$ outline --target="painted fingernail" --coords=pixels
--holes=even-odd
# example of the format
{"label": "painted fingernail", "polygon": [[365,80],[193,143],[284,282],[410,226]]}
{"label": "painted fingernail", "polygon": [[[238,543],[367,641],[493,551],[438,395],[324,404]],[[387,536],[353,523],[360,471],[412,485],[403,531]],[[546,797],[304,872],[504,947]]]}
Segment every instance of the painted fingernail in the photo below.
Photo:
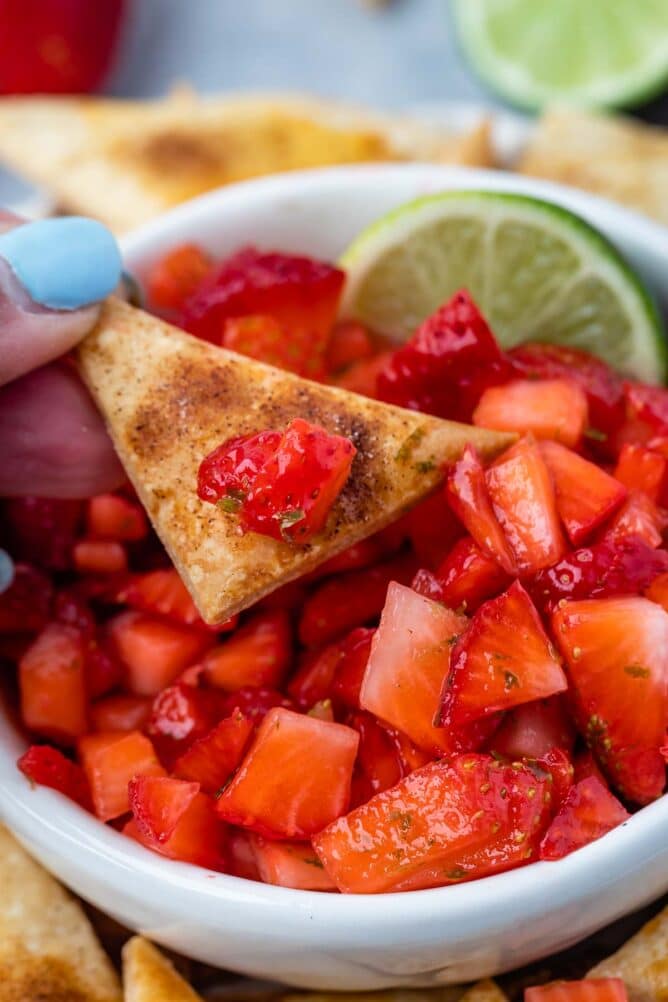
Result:
{"label": "painted fingernail", "polygon": [[58,217],[27,223],[0,235],[0,256],[6,260],[13,272],[34,302],[42,306],[56,310],[74,310],[100,301],[113,291],[121,278],[122,266],[119,249],[110,231],[99,222],[81,217]]}
{"label": "painted fingernail", "polygon": [[9,589],[14,579],[14,575],[15,571],[13,562],[10,556],[5,550],[0,548],[0,594]]}

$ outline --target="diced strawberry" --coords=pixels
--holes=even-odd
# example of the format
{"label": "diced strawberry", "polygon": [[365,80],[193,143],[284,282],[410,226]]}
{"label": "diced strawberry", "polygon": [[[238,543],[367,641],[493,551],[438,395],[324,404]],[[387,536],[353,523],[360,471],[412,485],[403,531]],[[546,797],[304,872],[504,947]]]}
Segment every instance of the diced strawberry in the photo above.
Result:
{"label": "diced strawberry", "polygon": [[55,622],[46,626],[27,650],[19,663],[19,677],[22,719],[28,729],[63,744],[70,744],[87,731],[87,698],[84,663],[85,645],[81,633],[71,626]]}
{"label": "diced strawberry", "polygon": [[176,246],[160,257],[149,269],[145,279],[147,296],[152,308],[156,309],[176,312],[182,309],[187,299],[194,294],[212,267],[212,258],[199,245],[192,243],[185,243]]}
{"label": "diced strawberry", "polygon": [[113,651],[107,638],[103,636],[100,640],[94,637],[87,645],[85,656],[85,674],[87,694],[92,701],[114,690],[122,681],[123,675],[123,667]]}
{"label": "diced strawberry", "polygon": [[349,476],[356,449],[348,438],[333,434],[300,418],[294,418],[277,440],[272,432],[228,440],[202,460],[198,475],[198,495],[202,500],[220,504],[225,511],[238,515],[241,531],[253,531],[287,542],[305,544],[323,529],[331,509]]}
{"label": "diced strawberry", "polygon": [[319,720],[281,708],[274,708],[267,714],[258,731],[255,740],[231,783],[217,801],[217,812],[222,819],[254,830],[271,837],[294,839],[308,838],[344,812],[349,801],[351,777],[359,740],[356,731],[342,725]]}
{"label": "diced strawberry", "polygon": [[485,390],[473,414],[473,423],[478,426],[523,434],[529,432],[539,439],[550,439],[572,448],[580,444],[588,422],[588,410],[587,399],[583,391],[577,383],[568,379],[537,380],[515,380],[500,386],[491,387]]}
{"label": "diced strawberry", "polygon": [[223,443],[206,456],[200,464],[198,476],[198,494],[201,499],[214,504],[226,498],[232,501],[240,502],[249,492],[259,472],[276,451],[281,440],[281,432],[270,430],[247,436],[239,436]]}
{"label": "diced strawberry", "polygon": [[[131,575],[123,584],[116,596],[116,600],[138,610],[157,613],[187,625],[205,626],[197,608],[179,574],[174,567],[158,569],[144,573]],[[216,627],[216,632],[229,632],[237,626],[238,616],[234,616],[223,624]]]}
{"label": "diced strawberry", "polygon": [[656,548],[662,545],[663,532],[666,527],[664,516],[654,503],[644,492],[632,491],[612,520],[605,526],[601,539],[616,544],[629,537],[641,538],[651,547]]}
{"label": "diced strawberry", "polygon": [[88,810],[92,809],[90,792],[85,774],[79,765],[72,761],[56,749],[48,745],[32,745],[17,761],[18,768],[34,783],[48,787],[58,791]]}
{"label": "diced strawberry", "polygon": [[373,641],[360,694],[360,705],[410,737],[418,746],[435,753],[453,750],[452,735],[433,725],[438,710],[440,693],[449,668],[450,651],[458,637],[466,628],[467,622],[464,617],[423,597],[405,586],[391,582],[379,626]]}
{"label": "diced strawberry", "polygon": [[229,692],[246,686],[261,687],[276,687],[280,684],[291,661],[292,653],[292,632],[288,613],[278,610],[273,612],[256,613],[227,640],[207,652],[202,661],[203,676],[209,684]]}
{"label": "diced strawberry", "polygon": [[378,393],[380,400],[443,417],[468,420],[485,386],[506,382],[512,371],[484,318],[466,291],[461,290],[424,321],[406,344],[394,352],[378,376]]}
{"label": "diced strawberry", "polygon": [[371,795],[388,789],[395,785],[409,770],[405,768],[396,743],[390,734],[376,719],[373,714],[363,711],[351,713],[346,722],[359,733],[358,766],[366,778]]}
{"label": "diced strawberry", "polygon": [[578,753],[574,758],[573,763],[574,773],[573,782],[577,783],[591,776],[595,776],[603,785],[607,785],[604,776],[597,763],[592,753],[588,748]]}
{"label": "diced strawberry", "polygon": [[350,709],[359,709],[360,692],[369,657],[372,641],[376,630],[365,628],[357,628],[339,642],[342,652],[342,657],[337,666],[331,691],[333,700]]}
{"label": "diced strawberry", "polygon": [[122,542],[132,542],[141,540],[148,535],[148,525],[146,517],[141,507],[118,494],[102,494],[91,498],[88,502],[86,519],[88,536],[92,539],[107,540]]}
{"label": "diced strawberry", "polygon": [[274,611],[279,610],[294,613],[301,609],[306,597],[306,589],[305,576],[296,580],[291,581],[266,595],[255,604],[256,611]]}
{"label": "diced strawberry", "polygon": [[74,568],[81,573],[104,574],[113,574],[127,570],[127,556],[124,546],[120,543],[116,542],[93,540],[81,540],[75,543],[72,552]]}
{"label": "diced strawberry", "polygon": [[336,890],[335,886],[325,871],[322,863],[316,854],[310,842],[290,842],[269,840],[253,833],[252,840],[255,858],[261,880],[269,884],[305,890],[326,891]]}
{"label": "diced strawberry", "polygon": [[509,586],[511,578],[496,560],[484,554],[471,537],[467,536],[458,542],[438,568],[436,576],[441,586],[441,601],[451,608],[472,612],[485,600],[498,594]]}
{"label": "diced strawberry", "polygon": [[[295,352],[290,333],[273,316],[266,314],[253,314],[244,316],[227,318],[224,322],[221,342],[223,347],[273,366],[301,374],[304,365],[308,363],[301,351]],[[317,367],[312,361],[308,371],[311,379],[324,376],[324,361]]]}
{"label": "diced strawberry", "polygon": [[425,568],[420,568],[416,573],[411,584],[411,588],[420,595],[431,600],[445,605],[443,597],[443,587],[442,583],[433,572]]}
{"label": "diced strawberry", "polygon": [[179,756],[198,738],[206,734],[222,716],[220,701],[218,694],[183,683],[177,683],[162,690],[153,701],[146,731],[151,738],[162,761],[171,765],[175,756]]}
{"label": "diced strawberry", "polygon": [[668,477],[668,459],[658,453],[638,444],[625,443],[622,447],[613,476],[630,490],[636,490],[644,492],[652,501],[657,502],[664,494]]}
{"label": "diced strawberry", "polygon": [[226,783],[241,761],[253,731],[253,722],[241,712],[238,711],[220,721],[211,731],[194,741],[187,750],[183,752],[174,764],[173,771],[176,776],[196,782],[205,793],[216,794]]}
{"label": "diced strawberry", "polygon": [[151,711],[151,700],[147,697],[119,694],[105,697],[93,703],[90,708],[90,718],[93,729],[98,732],[111,731],[120,731],[124,732],[143,729],[148,721]]}
{"label": "diced strawberry", "polygon": [[131,731],[126,733],[110,732],[86,735],[78,742],[78,754],[90,787],[95,813],[103,821],[108,821],[124,814],[130,809],[128,791],[128,784],[132,778],[139,775],[164,776],[165,772],[158,760],[150,740],[138,731]]}
{"label": "diced strawberry", "polygon": [[554,486],[558,513],[572,543],[578,546],[621,505],[627,494],[626,487],[598,466],[574,452],[555,442],[543,442],[540,446],[541,454],[551,475]]}
{"label": "diced strawberry", "polygon": [[504,532],[494,512],[482,463],[475,449],[469,445],[454,467],[448,478],[446,490],[450,505],[485,555],[495,560],[506,573],[512,576],[515,572],[515,560]]}
{"label": "diced strawberry", "polygon": [[566,712],[561,695],[522,704],[512,709],[504,718],[500,726],[491,739],[490,746],[493,751],[512,760],[523,758],[540,759],[553,748],[559,748],[570,753],[575,743],[575,730]]}
{"label": "diced strawberry", "polygon": [[368,623],[379,616],[383,608],[389,583],[393,580],[409,585],[416,569],[414,557],[401,555],[393,559],[363,570],[349,572],[328,580],[319,585],[307,599],[304,605],[299,624],[299,639],[307,647],[322,646],[354,628]]}
{"label": "diced strawberry", "polygon": [[660,573],[668,571],[668,553],[663,550],[656,550],[638,536],[627,536],[616,542],[607,540],[573,551],[552,567],[539,572],[527,586],[535,602],[540,609],[547,612],[554,611],[564,599],[579,599],[641,593]]}
{"label": "diced strawberry", "polygon": [[333,823],[313,839],[314,848],[341,892],[370,893],[427,888],[479,877],[515,867],[531,859],[549,818],[548,782],[523,765],[505,766],[488,756],[466,754],[447,761],[434,762],[410,774],[397,784]]}
{"label": "diced strawberry", "polygon": [[4,503],[4,520],[7,539],[11,541],[11,551],[16,559],[50,570],[65,570],[71,566],[71,551],[78,535],[83,513],[84,502],[76,500],[34,497],[8,498]]}
{"label": "diced strawberry", "polygon": [[317,701],[308,711],[307,715],[316,719],[331,722],[335,722],[335,718],[334,711],[331,699],[327,698],[327,699]]}
{"label": "diced strawberry", "polygon": [[30,565],[19,563],[14,566],[14,574],[11,584],[0,595],[0,634],[27,632],[37,632],[46,626],[49,618],[53,594],[53,589],[50,579],[43,573]]}
{"label": "diced strawberry", "polygon": [[173,834],[177,825],[199,791],[199,783],[163,776],[138,775],[131,779],[128,787],[129,803],[138,831],[149,840],[164,844]]}
{"label": "diced strawberry", "polygon": [[361,359],[353,363],[342,373],[336,376],[333,381],[335,385],[355,393],[374,399],[378,397],[377,385],[380,373],[384,370],[393,355],[392,351],[383,351],[367,359]]}
{"label": "diced strawberry", "polygon": [[341,641],[337,641],[318,651],[307,651],[300,666],[289,682],[287,688],[288,693],[299,709],[306,710],[318,702],[330,698],[333,684],[337,669],[344,656]]}
{"label": "diced strawberry", "polygon": [[[668,571],[654,578],[654,579],[644,593],[646,597],[660,605],[668,612]],[[668,560],[665,562],[668,564]]]}
{"label": "diced strawberry", "polygon": [[277,690],[266,688],[244,687],[225,696],[221,704],[222,711],[221,716],[230,716],[237,710],[251,719],[254,724],[259,724],[270,710],[275,707],[294,708],[292,701]]}
{"label": "diced strawberry", "polygon": [[494,512],[508,541],[520,574],[532,574],[557,562],[564,554],[566,546],[560,526],[552,480],[537,443],[528,437],[521,440],[498,459],[486,470],[486,480]]}
{"label": "diced strawberry", "polygon": [[534,771],[543,770],[550,774],[552,785],[550,803],[552,816],[559,811],[574,783],[574,768],[569,755],[562,748],[553,747],[546,752],[538,759],[530,759],[527,763]]}
{"label": "diced strawberry", "polygon": [[376,563],[386,555],[386,550],[378,536],[372,536],[352,545],[345,550],[330,558],[309,574],[309,581],[317,580],[331,575],[367,567]]}
{"label": "diced strawberry", "polygon": [[624,387],[624,397],[629,417],[645,423],[655,435],[668,435],[668,391],[663,387],[635,382],[625,382]]}
{"label": "diced strawberry", "polygon": [[368,330],[363,324],[352,321],[341,321],[335,326],[330,335],[327,346],[325,363],[327,371],[331,373],[336,373],[356,362],[363,359],[367,359],[374,354],[374,345]]}
{"label": "diced strawberry", "polygon": [[668,709],[668,613],[646,598],[626,597],[568,602],[552,616],[554,635],[565,659],[576,700],[580,728],[614,786],[632,801],[643,804],[659,797],[665,786],[665,764],[660,752],[664,739]]}
{"label": "diced strawberry", "polygon": [[262,880],[257,864],[254,849],[254,833],[230,826],[227,832],[227,850],[229,871],[232,875],[246,879],[258,881]]}
{"label": "diced strawberry", "polygon": [[184,305],[182,319],[187,331],[212,342],[220,344],[225,322],[230,318],[261,314],[270,315],[287,332],[293,371],[308,377],[322,368],[329,334],[335,320],[345,273],[329,264],[308,258],[246,248],[218,265],[205,278]]}
{"label": "diced strawberry", "polygon": [[53,610],[54,618],[78,630],[85,641],[89,644],[96,639],[97,625],[92,609],[86,600],[76,588],[72,587],[58,591],[53,602]]}
{"label": "diced strawberry", "polygon": [[592,355],[574,348],[543,343],[526,343],[511,349],[508,354],[515,369],[526,378],[539,380],[564,378],[576,382],[586,394],[591,423],[597,431],[610,435],[624,421],[623,387],[621,378],[604,362]]}
{"label": "diced strawberry", "polygon": [[402,524],[418,558],[423,565],[432,569],[436,568],[462,534],[461,526],[454,514],[446,492],[440,489],[410,510],[402,519]]}
{"label": "diced strawberry", "polygon": [[226,828],[217,817],[213,801],[203,793],[198,793],[179,819],[171,836],[163,843],[148,837],[140,831],[134,818],[124,826],[123,833],[136,840],[146,847],[170,859],[187,862],[218,871],[227,870]]}
{"label": "diced strawberry", "polygon": [[125,666],[127,685],[131,692],[140,695],[154,695],[170,684],[185,668],[199,660],[215,639],[213,633],[136,611],[127,611],[110,620],[109,629],[112,645]]}
{"label": "diced strawberry", "polygon": [[527,988],[524,994],[524,1002],[628,1002],[628,995],[623,981],[618,978],[605,978],[601,979],[590,979],[579,981],[560,981],[537,987]]}
{"label": "diced strawberry", "polygon": [[526,591],[516,580],[506,592],[482,605],[452,649],[450,672],[443,688],[440,718],[444,726],[461,725],[512,707],[556,694],[567,689],[567,681],[551,644],[542,626],[541,620]]}
{"label": "diced strawberry", "polygon": [[629,814],[622,805],[596,776],[593,775],[580,781],[571,787],[559,811],[542,839],[540,849],[540,858],[546,860],[559,859],[599,838],[629,818]]}

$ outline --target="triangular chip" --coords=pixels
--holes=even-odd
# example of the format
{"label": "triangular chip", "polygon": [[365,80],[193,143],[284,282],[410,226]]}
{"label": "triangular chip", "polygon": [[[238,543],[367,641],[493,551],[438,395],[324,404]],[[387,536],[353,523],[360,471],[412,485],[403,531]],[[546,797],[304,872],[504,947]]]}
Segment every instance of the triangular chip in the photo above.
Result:
{"label": "triangular chip", "polygon": [[134,936],[123,946],[122,955],[124,998],[125,1002],[202,1002],[201,996],[195,992],[177,972],[171,962],[147,940],[140,936]]}
{"label": "triangular chip", "polygon": [[0,160],[53,193],[63,208],[99,218],[118,232],[128,230],[186,199],[231,182],[292,169],[362,162],[416,160],[490,166],[489,122],[483,121],[464,134],[398,117],[377,115],[320,100],[276,95],[201,97],[187,90],[156,101],[135,101],[92,98],[3,98],[0,102]]}
{"label": "triangular chip", "polygon": [[[384,404],[336,388],[317,384],[206,343],[116,299],[104,306],[99,324],[78,350],[82,374],[104,416],[120,457],[154,525],[207,623],[218,624],[281,585],[303,574],[355,542],[385,526],[434,489],[442,478],[441,465],[458,457],[469,441],[485,455],[495,454],[512,440],[513,436],[445,421]],[[211,450],[234,436],[285,427],[294,417],[302,417],[332,432],[351,438],[357,449],[350,477],[333,508],[323,532],[306,546],[295,546],[253,533],[240,535],[236,518],[196,498],[197,473],[201,461]]]}
{"label": "triangular chip", "polygon": [[668,1002],[668,906],[649,922],[614,954],[600,963],[587,974],[588,978],[618,977],[622,979],[626,985],[629,1002]]}
{"label": "triangular chip", "polygon": [[113,969],[80,905],[36,862],[29,856],[6,829],[0,825],[0,1002],[16,1002],[20,1000],[38,1000],[48,1002],[121,1002],[120,985]]}
{"label": "triangular chip", "polygon": [[464,990],[461,985],[448,985],[430,989],[420,989],[400,988],[375,991],[343,992],[334,991],[328,992],[299,992],[289,993],[281,996],[274,1002],[461,1002]]}
{"label": "triangular chip", "polygon": [[604,196],[644,213],[658,222],[668,223],[668,129],[646,125],[622,116],[563,108],[549,111],[543,116],[534,129],[518,166],[522,173],[563,183]]}
{"label": "triangular chip", "polygon": [[508,1002],[508,998],[494,981],[490,979],[485,979],[476,983],[469,988],[461,998],[459,1002]]}

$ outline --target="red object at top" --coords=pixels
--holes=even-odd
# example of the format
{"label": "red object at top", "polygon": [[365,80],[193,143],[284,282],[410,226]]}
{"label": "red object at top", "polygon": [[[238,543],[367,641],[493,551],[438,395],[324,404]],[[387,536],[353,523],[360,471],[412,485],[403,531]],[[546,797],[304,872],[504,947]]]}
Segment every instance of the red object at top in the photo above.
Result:
{"label": "red object at top", "polygon": [[202,500],[221,504],[224,510],[238,515],[242,531],[253,531],[292,543],[306,543],[323,528],[331,508],[347,480],[357,450],[349,439],[330,433],[297,417],[287,427],[284,432],[268,431],[256,435],[233,438],[210,453],[201,463],[198,478],[198,495]]}
{"label": "red object at top", "polygon": [[5,94],[56,93],[85,93],[98,88],[109,68],[120,28],[125,4],[123,0],[6,0],[0,0],[0,92]]}
{"label": "red object at top", "polygon": [[193,334],[215,344],[222,344],[226,320],[254,315],[271,316],[284,330],[289,343],[292,370],[306,376],[321,373],[330,332],[335,320],[345,275],[341,270],[327,263],[310,258],[260,250],[248,246],[216,266],[184,304],[181,321],[184,327]]}

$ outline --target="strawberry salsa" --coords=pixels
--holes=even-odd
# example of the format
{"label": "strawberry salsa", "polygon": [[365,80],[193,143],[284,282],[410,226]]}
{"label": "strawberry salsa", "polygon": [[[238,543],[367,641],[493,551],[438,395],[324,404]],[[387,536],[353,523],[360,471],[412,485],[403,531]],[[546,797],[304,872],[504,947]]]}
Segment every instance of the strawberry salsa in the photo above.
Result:
{"label": "strawberry salsa", "polygon": [[[445,472],[444,486],[389,528],[359,543],[215,630],[204,624],[129,487],[82,502],[20,497],[3,502],[4,544],[16,562],[13,584],[0,597],[0,650],[10,678],[16,665],[19,713],[32,743],[17,765],[32,782],[51,786],[155,853],[242,877],[300,889],[369,893],[426,888],[469,880],[541,860],[557,860],[609,832],[664,792],[668,698],[668,390],[624,379],[596,357],[568,347],[530,343],[503,352],[473,300],[462,290],[424,322],[405,345],[394,347],[359,324],[335,322],[344,274],[326,263],[249,248],[218,264],[188,244],[169,253],[147,277],[151,307],[199,337],[284,368],[412,409],[517,433],[517,442],[486,465],[471,447]],[[351,464],[351,444],[300,421],[224,444],[202,463],[198,494],[238,516],[242,529],[300,543],[319,531]]]}

